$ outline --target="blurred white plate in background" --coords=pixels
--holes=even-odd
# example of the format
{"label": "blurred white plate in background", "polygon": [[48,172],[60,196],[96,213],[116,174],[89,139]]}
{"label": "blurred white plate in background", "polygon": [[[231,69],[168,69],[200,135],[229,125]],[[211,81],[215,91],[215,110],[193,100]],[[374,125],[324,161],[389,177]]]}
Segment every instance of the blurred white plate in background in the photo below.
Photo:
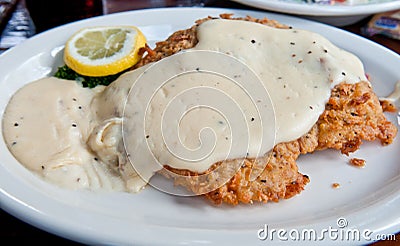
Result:
{"label": "blurred white plate in background", "polygon": [[376,1],[368,1],[368,3],[348,5],[340,4],[336,4],[330,5],[324,4],[310,3],[298,1],[270,0],[231,0],[239,3],[250,6],[266,10],[274,11],[289,14],[294,14],[317,21],[336,26],[341,26],[353,24],[372,14],[400,9],[400,0]]}
{"label": "blurred white plate in background", "polygon": [[[331,227],[338,228],[337,221],[342,218],[346,219],[348,225],[344,229],[370,230],[374,232],[371,237],[384,233],[394,233],[400,230],[400,167],[399,163],[400,135],[391,145],[383,147],[377,142],[363,144],[360,150],[350,156],[366,159],[366,167],[361,169],[348,165],[348,157],[337,151],[321,151],[300,157],[298,163],[300,172],[309,175],[311,181],[300,195],[277,203],[230,206],[212,206],[202,197],[177,197],[163,193],[150,187],[139,193],[75,191],[62,189],[45,182],[22,166],[8,151],[0,130],[0,207],[10,214],[32,225],[59,236],[91,245],[261,245],[277,242],[309,245],[310,241],[269,241],[259,241],[257,231],[268,225],[270,229],[311,229],[319,233]],[[260,11],[208,8],[168,8],[134,11],[107,15],[69,24],[41,33],[0,55],[0,120],[12,94],[23,85],[41,77],[50,76],[62,62],[63,47],[67,39],[81,27],[104,25],[135,25],[141,29],[152,46],[158,41],[163,40],[174,31],[188,28],[198,19],[223,13],[233,13],[236,17],[249,15],[258,18],[267,17],[296,28],[305,29],[319,33],[338,46],[355,54],[362,60],[376,92],[379,96],[387,96],[399,78],[400,59],[397,54],[368,40],[337,28],[303,19]],[[325,241],[319,241],[329,246],[336,243],[352,245],[372,242],[362,238],[356,241],[330,240],[326,234]],[[332,183],[340,183],[340,189],[332,189]],[[395,117],[389,118],[395,123]]]}

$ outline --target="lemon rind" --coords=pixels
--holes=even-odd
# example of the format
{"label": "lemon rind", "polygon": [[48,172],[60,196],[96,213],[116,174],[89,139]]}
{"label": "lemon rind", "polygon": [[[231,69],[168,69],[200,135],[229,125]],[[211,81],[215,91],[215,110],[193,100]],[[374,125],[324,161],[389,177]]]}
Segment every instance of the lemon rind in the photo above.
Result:
{"label": "lemon rind", "polygon": [[[79,74],[87,76],[91,76],[95,77],[100,76],[104,76],[116,74],[125,70],[135,65],[142,57],[139,53],[140,48],[144,47],[147,41],[144,35],[137,27],[131,26],[114,26],[112,27],[94,27],[82,29],[74,34],[67,42],[64,53],[64,61],[66,65]],[[76,52],[76,49],[73,44],[77,38],[86,32],[96,30],[104,30],[104,28],[118,28],[134,31],[134,40],[132,40],[132,35],[130,35],[129,40],[125,40],[124,47],[122,51],[112,57],[115,61],[107,63],[103,61],[101,62],[95,62],[83,57]]]}

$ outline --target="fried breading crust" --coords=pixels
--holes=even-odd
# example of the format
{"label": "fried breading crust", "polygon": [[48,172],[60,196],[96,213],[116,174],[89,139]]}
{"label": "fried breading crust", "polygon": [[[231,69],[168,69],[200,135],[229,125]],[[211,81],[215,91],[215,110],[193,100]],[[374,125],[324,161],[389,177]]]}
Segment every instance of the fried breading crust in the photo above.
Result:
{"label": "fried breading crust", "polygon": [[[242,164],[239,169],[227,183],[203,195],[216,204],[225,203],[235,205],[241,203],[266,202],[271,201],[275,202],[292,197],[300,193],[309,181],[309,176],[299,173],[296,161],[299,155],[329,148],[338,149],[344,154],[356,151],[364,140],[372,141],[378,138],[384,146],[392,142],[397,133],[397,129],[391,122],[387,121],[379,101],[368,82],[360,82],[356,84],[347,84],[343,82],[335,87],[327,104],[326,109],[317,122],[308,133],[297,140],[285,143],[277,144],[270,153],[260,158],[254,159],[228,160],[216,164],[204,173],[212,172],[216,166],[223,165],[226,170],[240,160]],[[174,54],[184,49],[192,48],[197,44],[196,27],[203,22],[214,18],[209,17],[196,21],[195,25],[188,29],[175,32],[164,41],[158,42],[153,50],[148,47],[142,51],[147,53],[144,57],[135,67],[136,68]],[[174,169],[166,165],[163,174],[175,180],[175,184],[184,186],[196,194],[202,194],[205,189],[212,187],[212,182],[200,186],[195,177],[191,183],[181,176],[187,176],[196,177],[200,174],[185,170]],[[249,16],[242,18],[234,18],[229,14],[222,14],[220,18],[236,20],[237,19],[251,21],[279,28],[291,28],[268,18],[256,19]],[[260,166],[266,167],[255,180],[251,181],[250,176],[251,171]]]}
{"label": "fried breading crust", "polygon": [[383,146],[392,143],[397,133],[397,128],[390,122],[386,118],[384,114],[378,98],[372,89],[371,85],[367,82],[361,82],[354,84],[347,84],[343,83],[333,89],[329,100],[322,115],[321,115],[317,124],[319,128],[319,139],[318,150],[329,148],[341,150],[341,153],[348,155],[348,154],[357,150],[362,143],[363,140],[372,141],[379,139]]}

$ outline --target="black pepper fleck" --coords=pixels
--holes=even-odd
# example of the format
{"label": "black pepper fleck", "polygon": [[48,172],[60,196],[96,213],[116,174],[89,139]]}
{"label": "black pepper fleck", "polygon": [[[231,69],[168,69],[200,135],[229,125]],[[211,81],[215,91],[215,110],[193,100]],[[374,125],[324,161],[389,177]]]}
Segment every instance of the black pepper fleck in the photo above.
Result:
{"label": "black pepper fleck", "polygon": [[73,122],[72,127],[76,127],[78,126],[74,123]]}
{"label": "black pepper fleck", "polygon": [[93,158],[95,159],[93,160],[98,161],[98,158],[96,157]]}
{"label": "black pepper fleck", "polygon": [[17,143],[15,140],[12,144],[12,146],[16,145]]}
{"label": "black pepper fleck", "polygon": [[259,182],[266,183],[266,180],[262,179],[263,180],[259,180],[261,181]]}
{"label": "black pepper fleck", "polygon": [[256,119],[253,117],[252,116],[251,121],[254,121]]}
{"label": "black pepper fleck", "polygon": [[340,73],[344,76],[346,76],[346,73],[344,72]]}
{"label": "black pepper fleck", "polygon": [[149,137],[149,135],[146,135],[147,140]]}
{"label": "black pepper fleck", "polygon": [[196,71],[199,71],[201,69],[198,67],[197,66]]}
{"label": "black pepper fleck", "polygon": [[43,166],[42,164],[41,169],[44,170],[45,168],[44,164]]}
{"label": "black pepper fleck", "polygon": [[82,106],[79,106],[78,109],[82,109]]}
{"label": "black pepper fleck", "polygon": [[306,52],[309,54],[310,54],[313,52],[311,51]]}
{"label": "black pepper fleck", "polygon": [[310,104],[309,108],[312,110],[313,110],[313,108]]}
{"label": "black pepper fleck", "polygon": [[20,125],[18,123],[14,123],[15,128],[16,127]]}
{"label": "black pepper fleck", "polygon": [[76,98],[72,98],[73,101],[77,101],[77,99]]}
{"label": "black pepper fleck", "polygon": [[324,51],[325,53],[329,53],[328,52],[325,48]]}
{"label": "black pepper fleck", "polygon": [[295,42],[290,42],[291,45],[295,45]]}
{"label": "black pepper fleck", "polygon": [[252,41],[251,39],[251,43],[253,43],[253,44],[257,42],[253,39]]}

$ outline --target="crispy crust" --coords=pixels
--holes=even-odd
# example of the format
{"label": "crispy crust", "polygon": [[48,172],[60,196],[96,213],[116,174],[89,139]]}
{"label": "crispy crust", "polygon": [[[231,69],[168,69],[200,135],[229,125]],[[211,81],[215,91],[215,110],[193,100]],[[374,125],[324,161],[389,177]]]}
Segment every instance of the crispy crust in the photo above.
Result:
{"label": "crispy crust", "polygon": [[[318,121],[307,134],[295,141],[277,144],[271,153],[257,159],[228,160],[216,164],[205,173],[212,172],[216,166],[223,165],[225,170],[232,166],[238,161],[242,163],[239,169],[227,183],[203,195],[216,204],[225,203],[235,205],[241,203],[266,202],[271,201],[275,202],[292,197],[300,193],[309,181],[309,177],[298,172],[296,161],[299,155],[330,148],[336,149],[347,155],[359,148],[363,140],[372,141],[378,138],[383,145],[390,144],[393,140],[397,133],[397,128],[386,119],[379,101],[368,82],[360,82],[356,84],[348,84],[342,83],[336,86],[333,90],[325,111],[320,117]],[[157,43],[153,50],[147,47],[144,51],[148,53],[135,67],[139,67],[151,62],[154,62],[183,50],[191,48],[197,44],[196,27],[203,22],[214,18],[209,17],[197,21],[195,25],[188,29],[175,32],[167,40]],[[197,177],[199,174],[186,170],[178,170],[167,166],[162,173],[166,176],[174,179],[176,185],[183,185],[196,194],[202,194],[204,190],[210,186],[212,182],[204,186],[199,186],[195,177],[192,183],[181,177],[186,176]],[[279,28],[290,28],[273,20],[265,19],[256,19],[248,16],[244,18],[233,18],[228,14],[224,14],[219,18],[230,19],[237,19],[255,22]],[[251,182],[250,172],[264,163],[268,163],[259,177]]]}
{"label": "crispy crust", "polygon": [[318,150],[330,148],[337,149],[342,153],[347,155],[352,152],[356,151],[362,143],[363,140],[372,141],[379,139],[383,146],[392,143],[397,133],[397,128],[391,122],[387,121],[377,96],[368,82],[360,82],[356,84],[341,84],[333,89],[331,95],[324,112],[320,117],[317,124],[319,128],[319,139]]}

